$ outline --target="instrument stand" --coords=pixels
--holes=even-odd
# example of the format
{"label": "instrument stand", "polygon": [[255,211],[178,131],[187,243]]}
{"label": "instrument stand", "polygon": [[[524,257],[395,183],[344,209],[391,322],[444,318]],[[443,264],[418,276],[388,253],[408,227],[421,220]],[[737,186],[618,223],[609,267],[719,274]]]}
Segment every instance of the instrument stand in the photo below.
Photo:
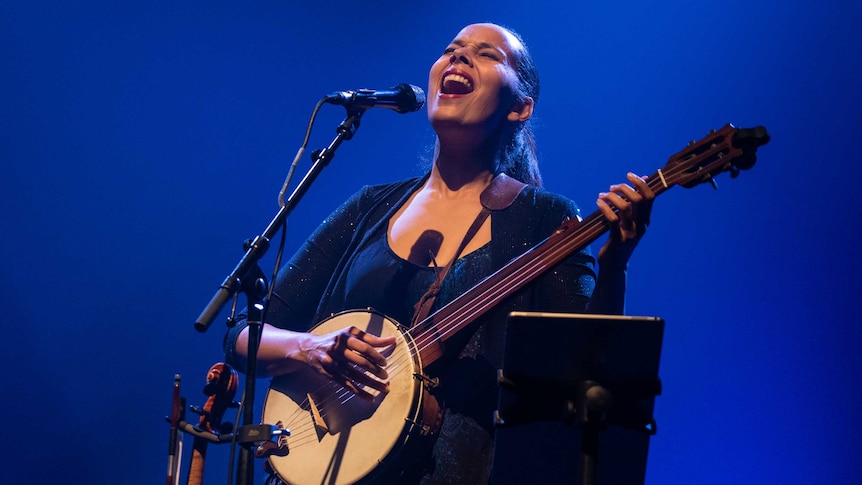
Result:
{"label": "instrument stand", "polygon": [[[267,287],[266,280],[257,264],[269,248],[272,239],[284,225],[287,217],[323,169],[334,157],[335,151],[342,142],[351,139],[358,128],[361,117],[365,112],[364,108],[349,107],[347,111],[347,117],[338,126],[336,135],[327,147],[316,151],[312,154],[313,164],[261,235],[256,237],[246,244],[246,252],[231,274],[224,281],[194,324],[196,329],[201,332],[206,331],[226,304],[240,292],[246,293],[248,301],[248,354],[241,426],[237,430],[237,436],[255,436],[260,427],[254,425],[254,405],[256,366],[257,355],[263,321],[268,303],[266,299]],[[237,485],[249,485],[253,483],[254,468],[251,464],[252,451],[249,443],[242,444],[237,472]],[[270,436],[258,436],[261,441],[268,440]],[[233,318],[228,318],[229,325],[233,323]]]}
{"label": "instrument stand", "polygon": [[585,381],[582,387],[583,393],[575,400],[580,402],[577,413],[580,418],[582,432],[581,445],[581,485],[595,485],[595,480],[599,448],[599,434],[606,424],[606,414],[612,401],[612,396],[607,389],[592,381]]}
{"label": "instrument stand", "polygon": [[660,318],[595,315],[513,312],[509,317],[503,367],[498,373],[499,393],[498,409],[495,413],[496,434],[491,483],[497,485],[524,483],[565,483],[585,485],[623,484],[627,485],[644,484],[648,441],[657,429],[652,414],[655,396],[660,394],[660,382],[657,374],[664,322]]}
{"label": "instrument stand", "polygon": [[[263,315],[266,302],[267,284],[259,267],[255,265],[258,274],[251,282],[249,277],[242,283],[242,290],[247,296],[248,352],[245,385],[242,403],[242,426],[236,430],[242,436],[248,426],[253,426],[254,420],[254,410],[253,406],[255,391],[257,356],[262,328]],[[240,443],[239,457],[237,471],[237,484],[252,484],[254,477],[254,468],[252,464],[252,456],[251,443]]]}

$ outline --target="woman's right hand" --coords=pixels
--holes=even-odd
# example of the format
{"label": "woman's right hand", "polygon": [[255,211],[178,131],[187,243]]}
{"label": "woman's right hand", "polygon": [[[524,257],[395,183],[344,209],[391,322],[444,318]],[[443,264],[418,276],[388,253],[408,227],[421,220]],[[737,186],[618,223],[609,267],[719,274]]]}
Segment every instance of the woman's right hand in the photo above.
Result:
{"label": "woman's right hand", "polygon": [[[381,353],[384,349],[395,345],[395,337],[378,337],[354,327],[348,327],[341,330],[323,335],[306,334],[300,345],[300,353],[295,357],[302,361],[318,373],[345,387],[358,396],[367,400],[373,400],[377,393],[387,393],[389,388],[386,358]],[[368,388],[378,392],[369,392]]]}
{"label": "woman's right hand", "polygon": [[[264,324],[257,356],[259,377],[289,374],[303,368],[309,368],[314,372],[343,386],[364,399],[373,400],[376,394],[388,391],[388,373],[385,369],[387,361],[383,354],[388,348],[395,345],[396,337],[378,337],[352,326],[324,335],[292,331]],[[248,356],[248,327],[238,335],[236,343],[237,358],[245,360]]]}

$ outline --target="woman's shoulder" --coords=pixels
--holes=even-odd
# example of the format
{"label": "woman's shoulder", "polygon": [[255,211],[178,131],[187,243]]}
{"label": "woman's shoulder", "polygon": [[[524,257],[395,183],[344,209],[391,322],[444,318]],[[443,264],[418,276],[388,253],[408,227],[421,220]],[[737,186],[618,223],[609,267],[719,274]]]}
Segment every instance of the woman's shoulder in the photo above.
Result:
{"label": "woman's shoulder", "polygon": [[579,208],[575,202],[566,196],[537,186],[527,185],[516,200],[516,202],[522,210],[539,211],[548,212],[554,216],[559,215],[566,217],[571,217],[575,215],[579,215]]}
{"label": "woman's shoulder", "polygon": [[365,185],[352,195],[350,200],[360,204],[373,204],[388,198],[393,197],[397,198],[418,185],[423,178],[421,177],[412,177],[412,178],[391,182]]}
{"label": "woman's shoulder", "polygon": [[527,185],[521,191],[513,203],[506,209],[493,212],[492,219],[492,229],[501,239],[518,241],[515,246],[531,245],[548,236],[566,220],[579,217],[578,207],[572,200],[561,194],[555,193],[539,187]]}
{"label": "woman's shoulder", "polygon": [[365,185],[360,189],[360,193],[364,194],[367,197],[377,197],[387,195],[393,191],[407,190],[408,188],[416,186],[424,177],[412,177],[410,178],[396,181],[377,184]]}
{"label": "woman's shoulder", "polygon": [[421,177],[416,177],[393,182],[365,185],[361,187],[349,196],[336,211],[336,213],[350,214],[350,217],[355,217],[373,207],[377,207],[382,203],[399,200],[403,195],[407,193],[421,181]]}

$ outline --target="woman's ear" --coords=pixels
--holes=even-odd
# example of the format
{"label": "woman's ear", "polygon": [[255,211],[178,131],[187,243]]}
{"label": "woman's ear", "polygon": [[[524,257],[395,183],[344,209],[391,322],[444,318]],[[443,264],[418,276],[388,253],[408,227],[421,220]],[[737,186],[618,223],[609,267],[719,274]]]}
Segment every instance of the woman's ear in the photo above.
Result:
{"label": "woman's ear", "polygon": [[529,119],[532,115],[534,105],[534,101],[532,97],[527,96],[523,100],[517,101],[507,116],[507,119],[512,122],[523,122]]}

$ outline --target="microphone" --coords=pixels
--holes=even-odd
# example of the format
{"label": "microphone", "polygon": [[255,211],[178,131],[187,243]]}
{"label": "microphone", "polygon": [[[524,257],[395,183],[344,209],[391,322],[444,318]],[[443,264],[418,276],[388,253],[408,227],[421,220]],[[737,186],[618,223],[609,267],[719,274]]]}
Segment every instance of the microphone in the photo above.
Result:
{"label": "microphone", "polygon": [[392,109],[399,113],[405,113],[417,111],[423,107],[426,99],[424,91],[420,88],[409,84],[403,83],[387,90],[360,89],[356,91],[339,91],[328,94],[324,99],[328,103],[352,107],[362,108],[383,107]]}

